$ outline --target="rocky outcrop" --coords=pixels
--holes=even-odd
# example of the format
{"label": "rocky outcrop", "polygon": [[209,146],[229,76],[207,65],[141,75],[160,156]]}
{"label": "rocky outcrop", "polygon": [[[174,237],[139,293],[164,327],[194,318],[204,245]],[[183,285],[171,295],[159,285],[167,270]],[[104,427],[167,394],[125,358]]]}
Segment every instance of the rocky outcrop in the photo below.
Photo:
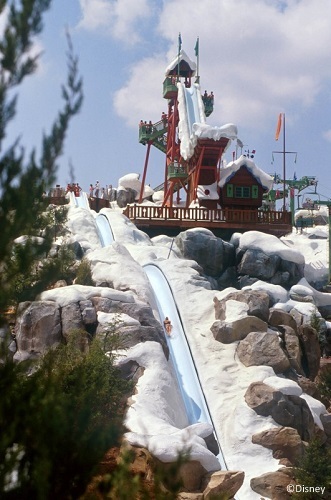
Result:
{"label": "rocky outcrop", "polygon": [[247,249],[243,254],[241,259],[238,265],[238,274],[243,275],[248,275],[255,278],[263,280],[270,280],[275,274],[279,266],[281,258],[277,255],[268,255],[262,251],[258,249]]}
{"label": "rocky outcrop", "polygon": [[294,329],[289,326],[283,325],[279,325],[278,330],[284,345],[284,349],[286,353],[290,363],[291,368],[293,368],[297,374],[301,375],[305,375],[301,364],[302,356],[302,352],[299,338]]}
{"label": "rocky outcrop", "polygon": [[245,400],[249,407],[253,409],[258,415],[265,416],[270,416],[280,425],[286,427],[291,427],[297,430],[300,437],[303,441],[309,442],[314,435],[315,429],[314,420],[309,407],[305,400],[296,395],[286,395],[262,382],[251,383],[245,394]]}
{"label": "rocky outcrop", "polygon": [[253,316],[246,316],[230,322],[216,320],[211,327],[211,330],[215,339],[216,340],[225,344],[229,344],[233,342],[242,340],[251,332],[256,331],[267,332],[268,325],[260,319]]}
{"label": "rocky outcrop", "polygon": [[270,325],[271,326],[278,327],[279,325],[283,325],[291,327],[296,333],[297,331],[297,324],[295,320],[291,314],[284,311],[280,309],[271,308],[269,311],[269,317],[268,321]]}
{"label": "rocky outcrop", "polygon": [[252,479],[250,483],[252,490],[264,497],[269,498],[273,500],[290,500],[292,497],[292,493],[288,492],[287,488],[289,484],[295,485],[294,479],[290,469],[283,468],[275,472],[266,473],[258,477]]}
{"label": "rocky outcrop", "polygon": [[172,486],[181,483],[180,492],[176,498],[184,500],[210,499],[225,495],[228,498],[232,498],[237,492],[242,485],[244,480],[244,472],[240,471],[218,471],[211,473],[207,473],[203,466],[198,461],[192,460],[188,460],[178,466],[175,462],[169,463],[163,462],[152,456],[147,449],[133,446],[125,441],[121,449],[121,454],[129,452],[131,457],[130,469],[133,474],[138,474],[142,480],[152,483],[154,472],[158,470],[162,471],[162,476],[161,480],[163,489],[168,489]]}
{"label": "rocky outcrop", "polygon": [[137,195],[138,195],[137,191],[134,190],[130,188],[122,188],[117,191],[117,203],[120,208],[124,208],[130,203],[134,203]]}
{"label": "rocky outcrop", "polygon": [[247,335],[245,339],[240,342],[238,346],[237,353],[239,360],[246,366],[253,366],[264,365],[272,367],[276,373],[282,373],[290,367],[290,362],[284,351],[281,347],[279,341],[279,336],[274,332],[252,332]]}
{"label": "rocky outcrop", "polygon": [[247,314],[250,316],[254,316],[260,319],[265,322],[268,322],[269,316],[269,296],[265,291],[245,290],[246,291],[240,290],[242,291],[232,292],[227,295],[225,299],[219,300],[215,297],[214,299],[215,315],[216,319],[224,320],[226,317],[226,305],[229,300],[234,300],[248,305]]}
{"label": "rocky outcrop", "polygon": [[[73,299],[61,307],[56,301],[44,301],[26,302],[19,305],[15,329],[17,347],[14,357],[15,361],[20,361],[37,358],[49,348],[68,339],[74,330],[78,330],[86,334],[81,337],[87,342],[88,336],[97,336],[104,339],[110,329],[115,332],[122,347],[130,347],[138,343],[152,340],[161,344],[165,354],[169,354],[162,327],[155,318],[151,309],[148,305],[134,302],[123,302],[105,297],[93,296],[89,299],[77,301]],[[123,316],[129,319],[117,321],[115,319]],[[107,314],[111,316],[107,319]]]}
{"label": "rocky outcrop", "polygon": [[265,253],[260,249],[248,248],[244,250],[239,250],[237,254],[238,262],[237,269],[238,275],[247,276],[269,282],[275,285],[280,285],[287,289],[296,284],[304,275],[304,265],[283,259],[279,256],[277,252],[273,253]]}
{"label": "rocky outcrop", "polygon": [[73,330],[84,330],[84,325],[80,307],[79,303],[75,302],[71,302],[63,307],[61,312],[62,328],[62,334],[65,339],[69,339],[68,338],[70,334]]}
{"label": "rocky outcrop", "polygon": [[305,372],[307,377],[311,380],[315,379],[319,371],[321,354],[319,342],[318,335],[315,329],[309,325],[305,324],[299,327],[298,332],[299,338],[302,343],[305,354],[305,356],[303,368]]}
{"label": "rocky outcrop", "polygon": [[207,499],[211,499],[225,496],[228,498],[233,498],[243,483],[245,474],[241,471],[228,471],[217,471],[209,475],[205,476],[202,483],[203,491],[203,498],[207,500]]}
{"label": "rocky outcrop", "polygon": [[302,459],[305,450],[305,446],[297,430],[289,427],[282,427],[265,430],[252,436],[252,441],[254,444],[258,444],[272,450],[274,459],[287,459],[293,465],[297,464]]}
{"label": "rocky outcrop", "polygon": [[229,267],[233,266],[235,262],[235,253],[234,246],[230,243],[224,241],[220,238],[218,238],[210,231],[206,229],[199,229],[199,231],[193,230],[189,230],[182,232],[175,238],[175,242],[181,253],[184,258],[196,261],[202,268],[204,273],[209,276],[216,277],[220,277],[223,272]]}
{"label": "rocky outcrop", "polygon": [[37,301],[35,302],[24,302],[19,304],[14,332],[16,338],[17,350],[14,356],[15,361],[21,361],[38,357],[48,349],[55,345],[59,344],[62,340],[60,308],[56,303],[49,301]]}

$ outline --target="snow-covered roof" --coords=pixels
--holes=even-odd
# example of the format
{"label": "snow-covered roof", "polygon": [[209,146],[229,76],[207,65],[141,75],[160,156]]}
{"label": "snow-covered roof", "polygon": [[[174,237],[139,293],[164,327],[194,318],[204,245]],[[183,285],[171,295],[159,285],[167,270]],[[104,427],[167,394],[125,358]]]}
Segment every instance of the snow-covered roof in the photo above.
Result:
{"label": "snow-covered roof", "polygon": [[183,49],[181,49],[180,53],[176,56],[174,60],[170,63],[166,69],[165,74],[165,76],[168,76],[172,70],[173,71],[176,67],[181,61],[185,61],[188,64],[192,71],[192,76],[194,76],[196,72],[196,67],[197,69],[196,63],[191,60]]}
{"label": "snow-covered roof", "polygon": [[219,186],[222,187],[228,182],[229,182],[238,170],[244,165],[250,173],[255,177],[257,181],[264,189],[268,191],[272,188],[273,182],[273,178],[268,174],[261,170],[252,160],[248,158],[243,155],[241,155],[238,159],[232,162],[228,163],[228,165],[220,171],[220,177]]}

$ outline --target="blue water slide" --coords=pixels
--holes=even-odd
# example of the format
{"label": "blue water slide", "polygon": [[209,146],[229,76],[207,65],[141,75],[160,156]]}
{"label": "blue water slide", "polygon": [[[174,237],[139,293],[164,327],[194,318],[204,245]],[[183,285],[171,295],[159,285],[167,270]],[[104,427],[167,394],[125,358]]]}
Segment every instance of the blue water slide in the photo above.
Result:
{"label": "blue water slide", "polygon": [[105,247],[112,244],[114,241],[114,236],[108,219],[105,215],[101,214],[98,214],[95,219],[96,224],[100,240],[102,247]]}
{"label": "blue water slide", "polygon": [[[167,336],[167,342],[186,410],[190,424],[201,422],[210,424],[214,428],[213,422],[204,396],[190,349],[182,324],[179,312],[174,299],[171,288],[161,269],[154,264],[148,264],[143,267],[153,289],[161,321],[166,317],[170,319],[173,326],[171,336]],[[214,436],[216,440],[220,451],[217,457],[220,463],[222,469],[227,469],[227,467],[222,453],[219,440],[214,429]]]}
{"label": "blue water slide", "polygon": [[192,131],[192,125],[195,123],[200,123],[200,117],[197,94],[197,87],[193,86],[189,88],[184,88],[184,92],[186,105],[187,118],[188,122],[189,132],[191,135]]}

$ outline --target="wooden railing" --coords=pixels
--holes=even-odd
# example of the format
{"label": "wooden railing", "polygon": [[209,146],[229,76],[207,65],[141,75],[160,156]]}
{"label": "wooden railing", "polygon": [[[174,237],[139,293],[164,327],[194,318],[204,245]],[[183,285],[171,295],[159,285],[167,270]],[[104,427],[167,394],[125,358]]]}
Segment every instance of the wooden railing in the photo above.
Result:
{"label": "wooden railing", "polygon": [[123,212],[128,218],[134,221],[155,221],[159,220],[166,221],[188,221],[203,222],[205,221],[217,223],[236,223],[243,224],[247,223],[260,224],[291,224],[291,212],[275,211],[249,210],[241,210],[225,208],[226,209],[209,209],[201,207],[190,208],[176,207],[164,207],[148,205],[135,205],[128,205]]}

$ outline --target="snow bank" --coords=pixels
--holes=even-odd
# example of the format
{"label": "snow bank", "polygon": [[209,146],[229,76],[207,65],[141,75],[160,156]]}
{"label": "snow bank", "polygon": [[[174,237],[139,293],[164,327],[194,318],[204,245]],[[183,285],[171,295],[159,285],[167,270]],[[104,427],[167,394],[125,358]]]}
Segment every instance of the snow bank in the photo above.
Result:
{"label": "snow bank", "polygon": [[98,296],[111,299],[111,300],[130,303],[134,302],[133,295],[129,293],[115,290],[111,288],[77,285],[69,285],[69,286],[48,290],[41,293],[40,298],[41,300],[57,302],[62,308],[72,302],[77,302]]}
{"label": "snow bank", "polygon": [[302,253],[294,248],[290,248],[286,245],[274,235],[270,235],[256,231],[248,231],[240,236],[239,241],[239,247],[241,250],[252,249],[257,249],[263,252],[268,255],[275,254],[279,255],[282,259],[299,264],[304,264],[304,257]]}

